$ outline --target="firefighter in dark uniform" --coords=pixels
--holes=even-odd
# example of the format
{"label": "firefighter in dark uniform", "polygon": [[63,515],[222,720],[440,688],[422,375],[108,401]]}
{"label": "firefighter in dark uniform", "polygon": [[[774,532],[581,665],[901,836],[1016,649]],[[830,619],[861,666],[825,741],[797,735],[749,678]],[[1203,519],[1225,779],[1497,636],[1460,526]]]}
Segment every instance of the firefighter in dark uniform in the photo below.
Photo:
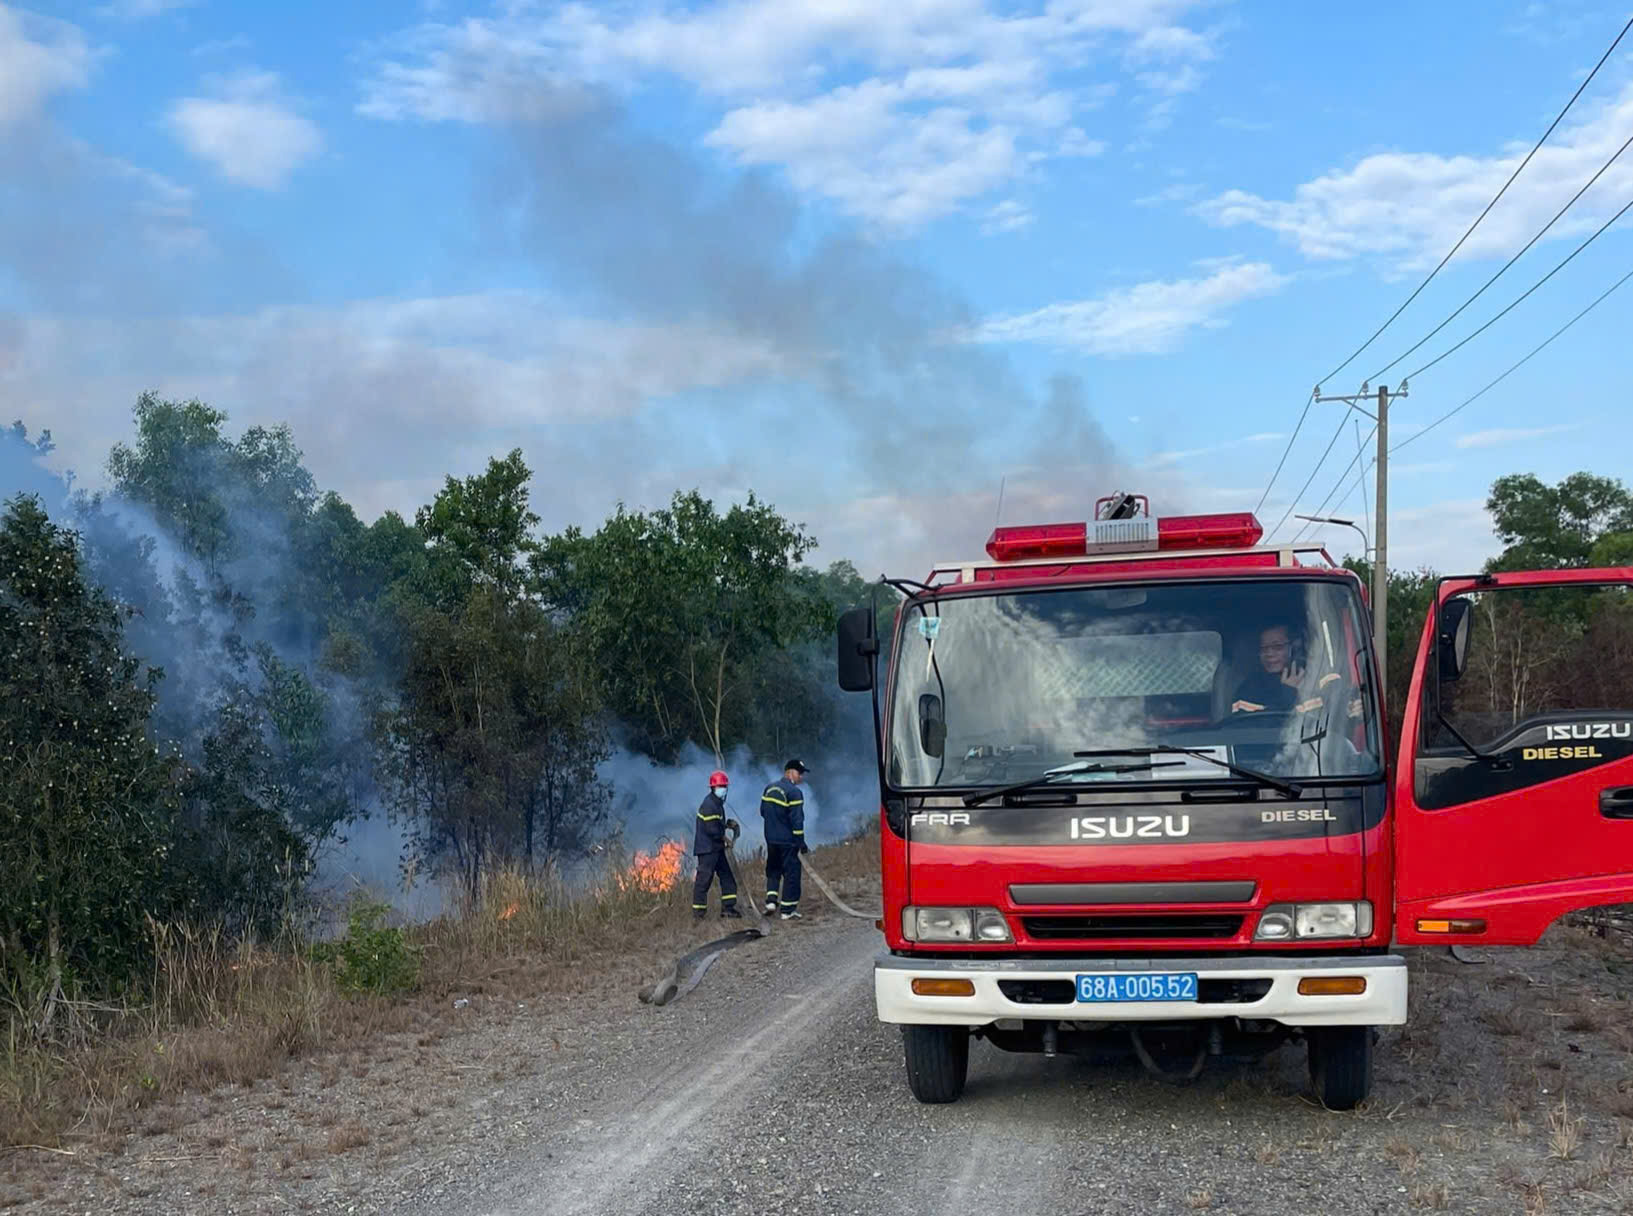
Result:
{"label": "firefighter in dark uniform", "polygon": [[798,787],[809,769],[795,758],[786,762],[782,779],[767,786],[762,796],[760,809],[765,825],[767,891],[766,915],[780,913],[783,920],[800,918],[799,903],[801,892],[801,855],[809,851],[804,840],[803,794]]}
{"label": "firefighter in dark uniform", "polygon": [[737,882],[726,855],[728,831],[734,841],[741,828],[736,820],[727,817],[725,804],[730,780],[724,772],[715,771],[709,777],[710,790],[697,811],[693,851],[698,862],[693,895],[693,914],[695,919],[703,919],[707,910],[708,891],[717,874],[720,883],[721,917],[741,919],[741,913],[737,907]]}

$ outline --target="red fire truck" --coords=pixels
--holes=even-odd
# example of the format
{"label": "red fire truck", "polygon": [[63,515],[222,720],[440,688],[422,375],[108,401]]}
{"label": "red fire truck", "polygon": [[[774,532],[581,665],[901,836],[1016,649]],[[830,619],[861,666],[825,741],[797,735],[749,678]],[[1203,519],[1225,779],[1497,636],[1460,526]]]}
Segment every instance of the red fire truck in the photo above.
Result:
{"label": "red fire truck", "polygon": [[1314,546],[1266,546],[1253,514],[1152,517],[1143,496],[1112,495],[1085,522],[997,528],[982,559],[939,564],[924,581],[885,580],[904,594],[887,640],[869,606],[844,614],[838,629],[839,684],[873,694],[880,787],[885,949],[874,964],[877,1016],[902,1027],[909,1087],[921,1102],[955,1101],[964,1088],[972,1037],[1009,1051],[1091,1053],[1115,1045],[1163,1076],[1196,1077],[1212,1055],[1260,1054],[1290,1040],[1306,1043],[1312,1087],[1328,1108],[1349,1109],[1369,1095],[1376,1028],[1405,1022],[1409,979],[1399,945],[1529,945],[1568,911],[1633,900],[1633,679],[1596,656],[1606,639],[1633,636],[1633,568],[1560,570],[1440,579],[1423,630],[1392,764],[1379,697],[1380,665],[1360,579]]}

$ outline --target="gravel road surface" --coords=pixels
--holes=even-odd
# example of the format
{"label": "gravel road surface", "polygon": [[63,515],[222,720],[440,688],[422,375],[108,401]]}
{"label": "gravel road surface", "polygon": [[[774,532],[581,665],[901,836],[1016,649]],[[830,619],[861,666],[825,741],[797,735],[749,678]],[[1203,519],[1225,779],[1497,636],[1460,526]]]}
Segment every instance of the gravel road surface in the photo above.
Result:
{"label": "gravel road surface", "polygon": [[1441,955],[1413,955],[1413,1023],[1382,1038],[1373,1102],[1348,1115],[1324,1111],[1307,1096],[1303,1049],[1287,1046],[1258,1064],[1214,1063],[1197,1083],[1180,1089],[1147,1077],[1135,1064],[1009,1055],[977,1042],[965,1098],[947,1107],[918,1105],[905,1087],[899,1034],[874,1020],[870,963],[881,942],[871,924],[821,915],[723,955],[696,990],[667,1008],[641,1006],[630,988],[572,1001],[473,1002],[448,1016],[448,1035],[380,1046],[366,1061],[302,1061],[277,1080],[207,1096],[101,1160],[41,1158],[52,1177],[13,1199],[24,1211],[255,1213],[302,1211],[450,1216],[572,1216],[577,1213],[745,1214],[1002,1213],[1008,1216],[1211,1212],[1285,1216],[1433,1211],[1469,1213],[1633,1213],[1633,970],[1626,944],[1568,930],[1539,950],[1495,953],[1484,966],[1462,966]]}
{"label": "gravel road surface", "polygon": [[[977,1043],[967,1093],[960,1103],[929,1108],[913,1101],[904,1082],[899,1035],[873,1018],[870,963],[881,939],[867,924],[835,922],[723,957],[687,1006],[655,1011],[622,1034],[617,1082],[587,1075],[575,1091],[558,1094],[561,1117],[543,1121],[539,1136],[475,1188],[453,1188],[411,1211],[556,1216],[606,1212],[723,1213],[1156,1213],[1210,1211],[1247,1214],[1626,1210],[1620,1189],[1633,1158],[1614,1120],[1602,1131],[1623,1160],[1597,1191],[1574,1184],[1592,1169],[1550,1155],[1546,1094],[1539,1093],[1540,1129],[1450,1093],[1427,1095],[1412,1074],[1413,1039],[1393,1031],[1381,1049],[1378,1099],[1365,1114],[1324,1112],[1306,1096],[1303,1049],[1287,1047],[1260,1064],[1218,1065],[1196,1085],[1178,1089],[1150,1079],[1135,1065],[1011,1055]],[[1549,1184],[1562,1193],[1557,1208],[1546,1207]]]}

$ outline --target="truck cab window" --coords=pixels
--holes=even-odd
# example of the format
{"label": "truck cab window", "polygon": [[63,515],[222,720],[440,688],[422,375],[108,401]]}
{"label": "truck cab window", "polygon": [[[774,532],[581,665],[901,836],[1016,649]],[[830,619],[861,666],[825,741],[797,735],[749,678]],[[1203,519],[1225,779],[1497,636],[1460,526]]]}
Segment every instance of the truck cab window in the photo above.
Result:
{"label": "truck cab window", "polygon": [[[1070,763],[1076,750],[1166,744],[1209,749],[1221,757],[1283,777],[1361,776],[1379,772],[1374,707],[1355,660],[1359,605],[1351,586],[1336,579],[1284,579],[1248,583],[1222,581],[1004,592],[944,598],[928,610],[913,606],[903,613],[887,770],[906,787],[999,785]],[[1168,765],[1146,774],[1109,774],[1114,780],[1218,779],[1219,769],[1199,760],[1195,765]],[[946,737],[939,757],[926,754],[920,705],[930,693]]]}
{"label": "truck cab window", "polygon": [[[1425,685],[1424,753],[1455,757],[1464,751],[1458,735],[1479,751],[1527,769],[1539,778],[1560,765],[1559,747],[1570,747],[1569,761],[1591,761],[1594,743],[1623,740],[1633,733],[1633,598],[1626,588],[1576,584],[1558,587],[1502,587],[1456,596],[1468,603],[1469,627],[1462,671],[1454,675],[1444,670]],[[1575,744],[1586,744],[1579,756]]]}

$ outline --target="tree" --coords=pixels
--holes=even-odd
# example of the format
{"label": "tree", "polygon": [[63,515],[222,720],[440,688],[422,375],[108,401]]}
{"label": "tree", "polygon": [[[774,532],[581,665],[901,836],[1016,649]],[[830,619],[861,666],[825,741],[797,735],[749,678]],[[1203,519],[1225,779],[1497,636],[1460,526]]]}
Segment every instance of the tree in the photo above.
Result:
{"label": "tree", "polygon": [[819,636],[831,621],[831,611],[795,573],[795,565],[817,542],[752,495],[722,514],[696,491],[676,493],[668,508],[642,514],[622,506],[593,536],[572,528],[544,543],[533,563],[545,601],[571,618],[588,644],[612,709],[634,730],[644,751],[661,760],[671,760],[688,739],[714,752],[718,763],[754,708],[745,699],[748,672],[767,652]]}
{"label": "tree", "polygon": [[517,450],[476,476],[448,480],[434,502],[415,515],[424,562],[410,563],[388,599],[402,664],[394,701],[376,717],[384,770],[396,809],[415,824],[415,844],[424,861],[454,871],[473,893],[493,863],[566,857],[587,850],[605,827],[611,796],[595,774],[609,751],[593,683],[570,630],[552,617],[531,593],[530,560],[538,551],[527,487],[531,474]]}
{"label": "tree", "polygon": [[1623,539],[1633,532],[1633,494],[1618,480],[1580,471],[1549,487],[1532,474],[1511,474],[1495,480],[1486,504],[1504,552],[1487,563],[1492,571],[1586,566],[1599,559],[1633,551],[1633,540]]}
{"label": "tree", "polygon": [[449,581],[457,598],[476,582],[490,582],[507,594],[519,593],[528,576],[527,561],[538,548],[531,531],[540,521],[529,507],[527,486],[532,475],[519,449],[513,449],[503,460],[491,459],[484,473],[458,480],[450,476],[432,504],[416,513],[416,524],[435,562],[455,576]]}
{"label": "tree", "polygon": [[605,825],[610,795],[595,773],[609,751],[589,684],[573,657],[570,645],[537,605],[520,598],[506,599],[495,587],[476,587],[462,606],[451,612],[434,605],[421,605],[408,620],[410,661],[394,705],[379,716],[383,766],[396,809],[413,823],[417,851],[432,867],[452,870],[473,894],[493,864],[568,856],[587,850]]}
{"label": "tree", "polygon": [[85,581],[76,534],[52,523],[35,497],[8,501],[0,527],[0,738],[6,776],[0,787],[0,969],[32,996],[40,1022],[48,1026],[59,998],[129,977],[144,958],[145,918],[177,907],[171,859],[174,763],[160,754],[146,732],[160,673],[140,663],[123,646],[124,614],[106,594]]}

